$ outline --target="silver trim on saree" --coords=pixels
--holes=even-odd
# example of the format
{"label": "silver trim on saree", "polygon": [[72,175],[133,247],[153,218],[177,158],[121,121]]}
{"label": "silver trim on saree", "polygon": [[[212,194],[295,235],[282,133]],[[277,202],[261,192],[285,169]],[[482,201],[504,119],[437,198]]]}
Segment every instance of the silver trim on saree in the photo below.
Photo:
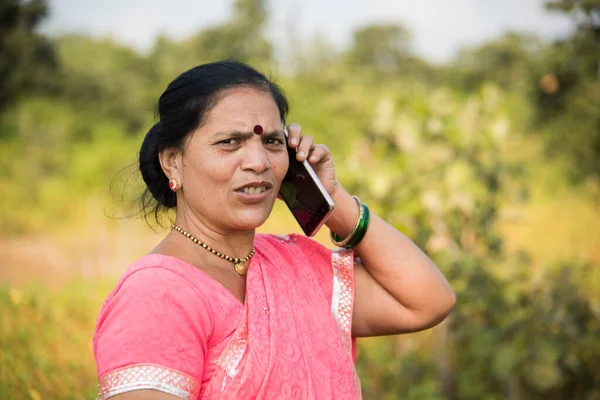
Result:
{"label": "silver trim on saree", "polygon": [[353,299],[354,293],[353,280],[354,258],[352,250],[340,249],[334,249],[332,253],[333,285],[332,303],[331,304],[332,313],[337,323],[341,333],[343,342],[348,351],[352,352],[352,340],[351,335],[352,319]]}
{"label": "silver trim on saree", "polygon": [[99,400],[105,400],[116,395],[137,390],[150,389],[173,395],[186,400],[196,400],[200,392],[201,383],[187,375],[169,368],[151,364],[137,364],[115,370],[105,374],[99,378]]}
{"label": "silver trim on saree", "polygon": [[246,351],[248,340],[247,310],[245,312],[238,328],[218,359],[216,363],[219,367],[223,369],[229,377],[234,377],[237,373],[240,364]]}
{"label": "silver trim on saree", "polygon": [[[351,358],[353,358],[352,339],[352,316],[354,301],[354,251],[340,248],[332,251],[333,289],[331,307],[332,313],[340,331],[342,341]],[[354,379],[356,395],[356,399],[362,399],[361,387],[360,380],[354,368]]]}

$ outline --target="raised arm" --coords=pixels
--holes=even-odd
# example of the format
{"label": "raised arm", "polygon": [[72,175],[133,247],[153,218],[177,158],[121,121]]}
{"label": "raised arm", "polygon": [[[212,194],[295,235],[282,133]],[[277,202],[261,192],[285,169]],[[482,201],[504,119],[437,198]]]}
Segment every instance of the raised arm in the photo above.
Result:
{"label": "raised arm", "polygon": [[[360,257],[361,263],[355,263],[355,300],[352,331],[354,336],[372,336],[394,334],[417,331],[429,328],[439,323],[449,314],[455,303],[455,296],[447,281],[427,255],[408,238],[372,212],[367,231],[363,239],[354,249]],[[340,186],[333,194],[336,210],[327,225],[334,232],[343,238],[349,235],[355,225],[359,213],[357,201]]]}
{"label": "raised arm", "polygon": [[[452,309],[455,303],[455,296],[447,281],[428,256],[407,237],[372,212],[370,222],[363,240],[354,248],[362,262],[355,265],[355,300],[352,331],[354,336],[375,336],[417,331],[429,328],[442,321]],[[299,124],[289,124],[289,143],[291,147],[297,147],[297,157],[301,161],[307,157],[325,187],[331,195],[336,205],[336,210],[326,225],[341,238],[347,237],[354,230],[359,212],[358,204],[336,179],[331,153],[324,144],[315,145],[310,136],[301,135]]]}

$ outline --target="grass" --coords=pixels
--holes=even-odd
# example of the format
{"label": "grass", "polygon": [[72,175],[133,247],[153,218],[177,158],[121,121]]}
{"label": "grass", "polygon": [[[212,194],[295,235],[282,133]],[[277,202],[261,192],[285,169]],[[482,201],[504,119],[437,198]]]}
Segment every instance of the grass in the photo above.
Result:
{"label": "grass", "polygon": [[51,290],[46,285],[30,284],[24,288],[19,289],[5,285],[0,287],[0,380],[0,398],[17,400],[26,399],[36,400],[41,399],[92,399],[96,397],[96,380],[94,362],[91,350],[91,341],[95,325],[95,317],[108,290],[108,285],[96,282],[84,282],[78,281],[66,285],[60,290]]}

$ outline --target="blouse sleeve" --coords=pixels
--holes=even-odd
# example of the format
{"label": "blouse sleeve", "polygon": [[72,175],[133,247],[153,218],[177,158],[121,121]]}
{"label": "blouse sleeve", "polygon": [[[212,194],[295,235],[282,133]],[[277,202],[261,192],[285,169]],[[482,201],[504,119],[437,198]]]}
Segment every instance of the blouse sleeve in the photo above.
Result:
{"label": "blouse sleeve", "polygon": [[94,339],[94,354],[96,359],[101,400],[126,392],[144,389],[153,389],[185,399],[196,399],[200,391],[209,336],[212,331],[212,318],[210,309],[198,291],[186,278],[173,271],[159,267],[149,267],[135,271],[124,279],[105,303],[100,313]]}

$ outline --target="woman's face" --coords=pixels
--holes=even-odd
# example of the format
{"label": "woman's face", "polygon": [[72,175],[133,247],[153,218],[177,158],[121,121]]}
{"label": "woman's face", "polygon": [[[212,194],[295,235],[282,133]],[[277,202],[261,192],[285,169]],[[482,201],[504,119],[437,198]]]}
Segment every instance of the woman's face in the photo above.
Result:
{"label": "woman's face", "polygon": [[[203,125],[190,134],[182,155],[182,166],[180,176],[183,188],[178,194],[178,212],[182,212],[179,201],[184,200],[186,210],[218,231],[225,232],[232,230],[250,230],[262,225],[268,217],[276,200],[280,185],[288,169],[288,156],[282,122],[277,105],[269,93],[253,88],[242,87],[228,90],[209,113]],[[261,125],[263,134],[254,133],[255,125]]]}

